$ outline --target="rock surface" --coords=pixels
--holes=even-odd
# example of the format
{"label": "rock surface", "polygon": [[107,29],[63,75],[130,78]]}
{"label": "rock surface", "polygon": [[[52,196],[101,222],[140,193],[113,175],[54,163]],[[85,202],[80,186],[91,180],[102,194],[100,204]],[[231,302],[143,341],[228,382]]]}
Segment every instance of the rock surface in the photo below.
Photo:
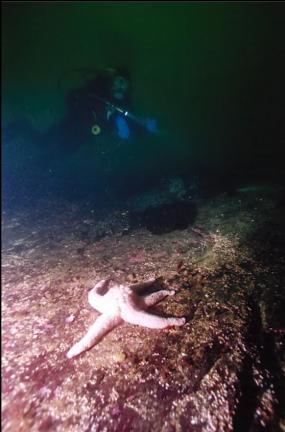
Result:
{"label": "rock surface", "polygon": [[[101,431],[114,432],[132,431],[171,432],[197,431],[208,432],[285,430],[284,355],[284,295],[285,269],[284,203],[278,189],[250,189],[238,190],[234,196],[223,195],[197,203],[195,221],[186,228],[155,234],[143,226],[131,227],[129,211],[115,209],[102,217],[96,208],[71,205],[67,203],[44,203],[37,209],[13,215],[3,214],[2,296],[2,432],[68,431],[73,432]],[[128,283],[159,277],[176,291],[176,296],[165,299],[152,309],[160,315],[187,316],[189,321],[183,327],[160,330],[152,330],[125,323],[109,334],[94,348],[75,359],[67,360],[66,352],[97,316],[87,303],[87,292],[99,279],[112,276]]]}

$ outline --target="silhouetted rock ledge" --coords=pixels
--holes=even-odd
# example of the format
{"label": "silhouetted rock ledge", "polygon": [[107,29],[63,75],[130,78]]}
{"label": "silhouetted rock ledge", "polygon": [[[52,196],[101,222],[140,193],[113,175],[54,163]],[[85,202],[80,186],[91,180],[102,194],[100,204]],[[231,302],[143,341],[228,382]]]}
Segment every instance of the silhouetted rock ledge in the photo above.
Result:
{"label": "silhouetted rock ledge", "polygon": [[[82,215],[82,208],[63,203],[50,203],[40,209],[3,218],[2,371],[2,432],[66,431],[75,432],[99,431],[114,432],[181,432],[272,431],[284,430],[284,341],[284,290],[285,248],[284,227],[281,223],[285,211],[278,191],[261,190],[242,190],[231,196],[222,195],[198,204],[195,219],[189,226],[157,234],[148,230],[146,226],[111,230],[103,236],[96,236],[96,227],[103,223],[94,209]],[[176,291],[176,295],[165,299],[152,310],[159,315],[187,316],[186,326],[160,330],[154,330],[126,324],[116,328],[91,350],[72,360],[66,359],[66,352],[85,332],[98,315],[87,303],[87,291],[100,279],[111,276],[128,283],[159,277]],[[125,212],[115,211],[103,222],[115,221],[128,216]]]}

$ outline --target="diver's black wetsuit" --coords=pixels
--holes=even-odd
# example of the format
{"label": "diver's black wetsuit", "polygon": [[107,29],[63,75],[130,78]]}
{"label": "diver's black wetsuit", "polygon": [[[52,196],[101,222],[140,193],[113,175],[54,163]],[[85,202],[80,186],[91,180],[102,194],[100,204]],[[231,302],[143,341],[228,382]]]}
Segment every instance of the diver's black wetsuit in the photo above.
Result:
{"label": "diver's black wetsuit", "polygon": [[[102,72],[97,74],[83,86],[72,91],[68,94],[66,99],[67,111],[65,118],[49,132],[49,141],[54,140],[54,143],[60,146],[66,147],[73,150],[89,140],[99,141],[98,138],[109,136],[115,138],[116,136],[115,118],[114,113],[109,103],[129,111],[132,109],[130,90],[125,94],[123,99],[118,102],[114,98],[111,91],[114,74],[106,72]],[[135,134],[139,133],[139,129],[134,123],[129,126]]]}

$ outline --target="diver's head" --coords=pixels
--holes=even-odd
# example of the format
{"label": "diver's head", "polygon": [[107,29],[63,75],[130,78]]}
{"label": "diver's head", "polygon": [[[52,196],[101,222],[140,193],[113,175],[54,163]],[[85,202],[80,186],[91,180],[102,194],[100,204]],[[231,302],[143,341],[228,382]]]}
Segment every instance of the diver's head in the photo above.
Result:
{"label": "diver's head", "polygon": [[125,97],[128,91],[129,87],[129,83],[127,79],[120,75],[116,75],[113,81],[111,91],[113,98],[114,98],[118,100],[123,100]]}

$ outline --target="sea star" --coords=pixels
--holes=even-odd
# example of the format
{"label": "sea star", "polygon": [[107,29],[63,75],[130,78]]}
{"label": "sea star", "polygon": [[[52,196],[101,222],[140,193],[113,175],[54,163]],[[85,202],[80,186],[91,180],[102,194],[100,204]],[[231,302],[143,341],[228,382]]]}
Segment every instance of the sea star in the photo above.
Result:
{"label": "sea star", "polygon": [[130,285],[114,284],[110,287],[111,279],[104,279],[97,283],[93,289],[88,293],[88,299],[91,306],[98,311],[102,313],[89,329],[86,335],[67,352],[67,357],[72,358],[91,348],[101,340],[104,335],[124,321],[133,324],[135,324],[154,329],[161,329],[172,326],[181,326],[185,324],[186,318],[177,318],[171,317],[165,318],[146,312],[145,309],[155,304],[168,295],[174,295],[176,291],[170,290],[160,290],[144,296],[138,295],[155,283],[155,280]]}

